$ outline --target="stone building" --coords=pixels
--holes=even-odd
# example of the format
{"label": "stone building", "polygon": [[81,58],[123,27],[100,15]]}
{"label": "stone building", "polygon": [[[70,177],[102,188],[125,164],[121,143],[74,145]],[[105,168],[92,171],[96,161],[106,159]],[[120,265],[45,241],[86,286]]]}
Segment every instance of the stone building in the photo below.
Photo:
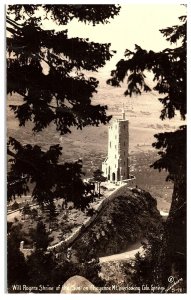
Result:
{"label": "stone building", "polygon": [[123,106],[122,115],[122,119],[113,119],[112,123],[108,129],[108,156],[102,164],[102,168],[103,174],[109,181],[114,182],[129,179],[129,122],[126,118],[124,108]]}

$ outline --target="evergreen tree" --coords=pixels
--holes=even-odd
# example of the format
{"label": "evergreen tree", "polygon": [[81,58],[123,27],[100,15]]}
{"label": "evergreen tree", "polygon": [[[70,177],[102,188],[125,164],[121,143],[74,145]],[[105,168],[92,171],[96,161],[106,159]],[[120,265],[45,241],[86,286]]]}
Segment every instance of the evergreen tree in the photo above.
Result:
{"label": "evergreen tree", "polygon": [[[71,132],[71,128],[75,127],[80,130],[89,125],[94,126],[107,123],[112,117],[106,115],[107,106],[93,105],[91,101],[93,96],[97,91],[98,81],[94,78],[86,75],[88,71],[96,71],[106,63],[112,56],[110,49],[110,44],[101,44],[92,42],[87,39],[77,38],[68,38],[67,28],[61,31],[49,30],[45,28],[44,23],[47,19],[59,26],[69,24],[73,19],[94,25],[101,23],[107,23],[112,18],[119,13],[120,7],[116,5],[41,5],[8,5],[7,10],[7,94],[12,96],[14,102],[14,95],[19,95],[22,104],[12,104],[11,108],[20,126],[24,126],[29,120],[33,125],[33,134],[37,133],[53,124],[58,132],[63,135]],[[13,199],[17,196],[26,195],[30,191],[34,200],[42,205],[46,203],[52,207],[54,199],[64,198],[65,203],[72,201],[77,209],[85,209],[93,198],[90,194],[90,186],[82,181],[82,161],[60,164],[59,159],[62,154],[62,148],[58,145],[50,145],[49,149],[45,150],[38,145],[24,144],[12,137],[8,138],[8,200]],[[62,283],[71,276],[70,266],[57,266],[54,255],[44,252],[49,242],[43,224],[39,222],[35,240],[37,250],[27,259],[27,284],[30,285]],[[23,277],[25,273],[22,266],[18,269]],[[15,278],[9,281],[14,282]]]}
{"label": "evergreen tree", "polygon": [[[175,47],[165,49],[159,52],[147,51],[136,45],[134,52],[126,50],[125,55],[126,59],[123,59],[118,62],[115,69],[111,72],[112,77],[107,82],[115,86],[120,86],[120,82],[127,76],[127,89],[124,94],[131,96],[133,93],[138,94],[151,91],[151,88],[145,82],[146,75],[144,73],[145,70],[153,73],[156,84],[153,88],[162,96],[158,99],[163,105],[160,118],[163,119],[167,118],[172,119],[178,110],[182,119],[186,119],[186,68],[187,64],[186,57],[186,48],[187,42],[186,29],[187,23],[186,16],[181,16],[179,25],[160,30],[163,35]],[[162,247],[158,247],[162,278],[162,283],[165,287],[168,283],[167,277],[176,273],[186,281],[186,126],[182,126],[177,130],[173,132],[166,132],[155,135],[157,141],[153,145],[159,152],[160,158],[152,166],[160,171],[164,168],[169,174],[166,180],[172,180],[174,183],[174,188],[169,216],[166,223],[163,239]],[[158,267],[158,260],[156,264]]]}
{"label": "evergreen tree", "polygon": [[34,221],[38,216],[38,210],[34,208],[32,209],[31,210],[31,217]]}
{"label": "evergreen tree", "polygon": [[19,203],[15,201],[14,202],[11,207],[12,210],[17,210],[19,207]]}
{"label": "evergreen tree", "polygon": [[[50,286],[54,286],[54,280],[51,275],[54,270],[56,266],[56,263],[52,253],[47,253],[41,250],[38,249],[28,257],[26,264],[27,264],[28,274],[28,280],[27,285],[32,286],[38,287],[39,285]],[[41,291],[37,291],[38,294]],[[55,281],[56,279],[56,274],[55,276]]]}
{"label": "evergreen tree", "polygon": [[31,209],[28,203],[27,204],[26,203],[22,209],[22,213],[25,219],[25,215],[30,215],[31,213]]}
{"label": "evergreen tree", "polygon": [[[107,106],[92,105],[91,100],[99,83],[95,78],[86,76],[85,71],[96,71],[106,63],[113,55],[109,50],[111,44],[102,44],[91,42],[87,39],[77,38],[68,38],[67,29],[62,31],[48,30],[43,27],[44,20],[48,19],[58,25],[66,25],[76,17],[78,21],[93,24],[106,23],[118,13],[121,7],[114,5],[8,5],[7,10],[7,51],[8,55],[7,62],[7,91],[9,95],[19,94],[22,101],[21,105],[10,105],[20,126],[24,126],[28,120],[33,123],[33,132],[36,133],[53,124],[61,135],[71,132],[71,127],[75,126],[78,130],[88,125],[97,126],[101,123],[105,124],[112,118],[106,115]],[[62,148],[58,145],[51,145],[47,151],[42,150],[40,146],[28,144],[23,145],[11,136],[8,141],[8,151],[10,168],[8,174],[8,199],[29,193],[29,185],[33,184],[32,197],[40,203],[52,201],[56,198],[63,198],[67,201],[73,201],[76,207],[83,209],[92,198],[86,199],[87,187],[81,179],[82,174],[82,166],[81,162],[58,164]]]}
{"label": "evergreen tree", "polygon": [[26,284],[28,279],[27,274],[27,267],[25,259],[23,253],[21,253],[19,249],[20,245],[21,237],[21,225],[19,226],[12,226],[9,230],[7,241],[7,282],[8,290],[9,292],[13,292],[13,285],[16,284]]}
{"label": "evergreen tree", "polygon": [[45,224],[41,221],[40,220],[37,224],[36,229],[31,231],[32,235],[33,241],[35,244],[35,248],[39,250],[46,250],[48,246],[49,242],[49,239],[48,234],[46,230]]}

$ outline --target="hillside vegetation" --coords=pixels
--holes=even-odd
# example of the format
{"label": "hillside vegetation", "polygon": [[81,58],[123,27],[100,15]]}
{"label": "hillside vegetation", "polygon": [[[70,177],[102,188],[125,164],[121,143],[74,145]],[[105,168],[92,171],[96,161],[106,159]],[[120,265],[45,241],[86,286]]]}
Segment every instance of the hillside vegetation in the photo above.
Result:
{"label": "hillside vegetation", "polygon": [[72,247],[77,253],[78,258],[81,260],[88,257],[99,257],[106,256],[126,251],[131,244],[139,240],[144,240],[150,233],[157,234],[157,230],[161,225],[161,219],[159,211],[157,209],[157,205],[156,201],[149,193],[139,189],[128,190],[127,186],[117,192],[110,199],[96,219],[92,224],[80,238],[76,240]]}

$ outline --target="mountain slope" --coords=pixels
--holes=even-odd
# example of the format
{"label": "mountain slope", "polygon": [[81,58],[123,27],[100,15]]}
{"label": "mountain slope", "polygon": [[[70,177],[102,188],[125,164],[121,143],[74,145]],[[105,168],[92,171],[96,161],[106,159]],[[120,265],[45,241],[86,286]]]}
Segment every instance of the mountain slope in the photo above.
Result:
{"label": "mountain slope", "polygon": [[72,248],[77,254],[79,260],[81,260],[93,257],[102,257],[126,251],[134,242],[141,240],[147,237],[148,233],[156,234],[158,229],[161,225],[161,219],[160,214],[156,207],[156,201],[149,193],[139,189],[134,189],[131,191],[126,187],[123,189],[119,190],[118,194],[115,194],[113,198],[112,197],[93,223],[85,232],[73,245]]}

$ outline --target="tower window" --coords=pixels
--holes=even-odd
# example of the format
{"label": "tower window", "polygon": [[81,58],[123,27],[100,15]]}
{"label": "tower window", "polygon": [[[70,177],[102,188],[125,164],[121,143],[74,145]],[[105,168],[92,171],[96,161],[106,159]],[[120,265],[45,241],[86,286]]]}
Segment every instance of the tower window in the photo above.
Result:
{"label": "tower window", "polygon": [[115,149],[117,149],[117,145],[115,145]]}
{"label": "tower window", "polygon": [[115,139],[117,139],[117,136],[115,134]]}
{"label": "tower window", "polygon": [[124,147],[125,145],[125,140],[124,142]]}
{"label": "tower window", "polygon": [[124,152],[124,157],[125,155],[125,150]]}
{"label": "tower window", "polygon": [[125,123],[124,125],[124,130],[125,128]]}
{"label": "tower window", "polygon": [[111,140],[110,142],[110,149],[111,147]]}
{"label": "tower window", "polygon": [[125,162],[124,160],[124,164],[125,166]]}

